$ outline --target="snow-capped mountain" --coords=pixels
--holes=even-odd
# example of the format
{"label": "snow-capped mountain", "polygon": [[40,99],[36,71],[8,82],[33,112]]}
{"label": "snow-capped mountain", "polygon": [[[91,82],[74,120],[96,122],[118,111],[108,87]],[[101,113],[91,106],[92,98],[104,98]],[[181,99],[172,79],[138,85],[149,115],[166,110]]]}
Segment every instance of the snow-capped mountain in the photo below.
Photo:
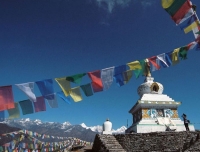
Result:
{"label": "snow-capped mountain", "polygon": [[[90,129],[95,132],[102,133],[103,129],[103,127],[99,125],[90,127],[88,127],[83,123],[80,124],[83,128]],[[117,130],[112,129],[112,133],[115,134],[124,134],[126,129],[128,129],[124,126],[122,126],[122,127],[117,129]]]}
{"label": "snow-capped mountain", "polygon": [[[97,133],[102,133],[103,129],[102,126],[98,125],[96,126],[88,127],[83,123],[79,125],[73,125],[68,122],[61,123],[55,122],[42,122],[42,121],[38,119],[34,120],[31,120],[28,118],[24,119],[16,120],[7,120],[2,123],[4,123],[12,127],[16,127],[22,129],[31,130],[29,131],[37,132],[41,134],[45,134],[54,136],[58,136],[62,137],[65,136],[70,137],[74,137],[87,141],[93,142],[94,138]],[[116,130],[112,130],[114,134],[124,133],[126,128],[127,127],[123,126],[122,127]]]}

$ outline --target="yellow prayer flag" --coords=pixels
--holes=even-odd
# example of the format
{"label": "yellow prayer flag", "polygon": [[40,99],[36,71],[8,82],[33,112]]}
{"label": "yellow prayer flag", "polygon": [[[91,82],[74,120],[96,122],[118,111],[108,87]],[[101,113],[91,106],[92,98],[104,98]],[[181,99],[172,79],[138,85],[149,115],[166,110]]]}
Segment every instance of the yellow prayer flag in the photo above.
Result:
{"label": "yellow prayer flag", "polygon": [[65,95],[66,96],[70,95],[69,94],[69,90],[71,89],[70,81],[66,80],[66,77],[62,77],[64,78],[55,78],[55,79],[61,88]]}
{"label": "yellow prayer flag", "polygon": [[183,30],[185,31],[183,32],[187,33],[191,31],[196,28],[196,27],[200,25],[199,22],[200,21],[196,21],[194,22]]}
{"label": "yellow prayer flag", "polygon": [[82,100],[82,96],[80,91],[80,87],[79,86],[74,88],[73,88],[70,90],[69,91],[70,96],[72,97],[75,102],[78,102]]}
{"label": "yellow prayer flag", "polygon": [[133,62],[127,63],[127,64],[130,68],[130,70],[137,70],[142,69],[142,67],[139,61],[135,61]]}
{"label": "yellow prayer flag", "polygon": [[178,48],[174,50],[172,54],[172,64],[174,65],[178,63],[179,63],[179,57],[178,59],[180,48]]}
{"label": "yellow prayer flag", "polygon": [[174,2],[174,0],[161,0],[161,4],[164,9],[169,8]]}

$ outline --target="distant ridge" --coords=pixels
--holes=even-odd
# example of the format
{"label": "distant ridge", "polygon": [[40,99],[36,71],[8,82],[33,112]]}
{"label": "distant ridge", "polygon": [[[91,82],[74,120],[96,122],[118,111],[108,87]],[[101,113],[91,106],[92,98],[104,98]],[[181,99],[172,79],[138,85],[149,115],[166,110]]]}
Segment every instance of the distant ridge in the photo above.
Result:
{"label": "distant ridge", "polygon": [[12,137],[10,135],[6,136],[1,136],[3,134],[7,133],[22,130],[19,128],[15,127],[11,127],[6,124],[2,123],[0,123],[0,142],[0,146],[4,145],[4,144],[9,142],[12,141]]}

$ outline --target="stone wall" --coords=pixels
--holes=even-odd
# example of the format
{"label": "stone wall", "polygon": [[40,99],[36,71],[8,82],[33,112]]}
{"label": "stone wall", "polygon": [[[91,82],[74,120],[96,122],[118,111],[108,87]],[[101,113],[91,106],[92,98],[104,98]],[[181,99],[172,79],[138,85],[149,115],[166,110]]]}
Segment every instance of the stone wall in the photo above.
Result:
{"label": "stone wall", "polygon": [[142,152],[147,151],[147,152],[151,151],[155,152],[166,151],[171,152],[171,151],[175,152],[186,151],[200,151],[200,132],[188,132],[184,131],[186,132],[164,132],[140,133],[126,134],[122,134],[114,135],[114,136],[121,145],[127,152],[131,152],[140,151]]}

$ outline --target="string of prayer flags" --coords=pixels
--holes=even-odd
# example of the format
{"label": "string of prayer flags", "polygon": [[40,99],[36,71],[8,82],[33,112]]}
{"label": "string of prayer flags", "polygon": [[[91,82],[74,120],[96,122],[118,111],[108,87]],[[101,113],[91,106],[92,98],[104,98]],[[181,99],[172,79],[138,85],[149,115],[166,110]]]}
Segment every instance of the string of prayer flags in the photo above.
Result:
{"label": "string of prayer flags", "polygon": [[82,96],[80,91],[80,87],[74,87],[76,88],[71,88],[70,92],[69,90],[70,95],[76,103],[77,102],[78,102],[82,100]]}
{"label": "string of prayer flags", "polygon": [[47,95],[46,94],[45,99],[46,99],[48,103],[51,108],[58,108],[58,105],[55,93]]}
{"label": "string of prayer flags", "polygon": [[8,119],[13,119],[21,117],[20,116],[20,109],[19,111],[18,103],[15,103],[15,108],[11,109],[9,109],[7,110],[9,115]]}
{"label": "string of prayer flags", "polygon": [[9,86],[1,86],[0,89],[0,111],[6,110],[9,109],[15,108],[13,96],[12,90],[12,86],[11,85]]}
{"label": "string of prayer flags", "polygon": [[172,17],[172,18],[176,24],[179,24],[180,22],[192,7],[192,5],[189,0],[185,1],[185,2],[176,12]]}
{"label": "string of prayer flags", "polygon": [[15,85],[22,91],[26,94],[31,101],[36,102],[36,97],[34,93],[33,92],[34,86],[34,82],[27,82],[29,83],[15,84]]}
{"label": "string of prayer flags", "polygon": [[36,113],[37,112],[46,111],[46,106],[45,101],[43,96],[39,97],[37,97],[36,100],[36,102],[33,102],[34,108]]}
{"label": "string of prayer flags", "polygon": [[71,104],[71,100],[70,96],[65,96],[64,92],[62,91],[58,92],[57,91],[57,95],[66,102],[66,103]]}
{"label": "string of prayer flags", "polygon": [[81,73],[83,74],[78,74],[71,76],[66,77],[66,81],[67,80],[74,83],[80,84],[80,83],[82,79],[82,77],[86,75],[86,73]]}
{"label": "string of prayer flags", "polygon": [[89,84],[82,85],[80,86],[84,93],[87,97],[90,96],[94,95],[93,94],[93,92],[92,88],[91,83],[87,83]]}
{"label": "string of prayer flags", "polygon": [[92,87],[94,92],[98,92],[103,91],[103,84],[101,78],[101,71],[99,70],[95,70],[97,71],[89,72],[88,71],[88,75],[91,80],[92,80],[91,85],[92,83]]}
{"label": "string of prayer flags", "polygon": [[32,103],[32,101],[28,100],[22,100],[24,101],[19,101],[19,102],[23,115],[34,113]]}
{"label": "string of prayer flags", "polygon": [[114,76],[113,76],[118,86],[122,86],[126,83],[124,83],[124,78],[123,73],[126,72],[126,67],[128,66],[124,65],[120,65],[120,66],[115,67],[114,72]]}
{"label": "string of prayer flags", "polygon": [[113,82],[114,68],[115,67],[110,67],[108,68],[102,69],[101,72],[101,79],[103,84],[104,90],[110,89],[109,88]]}
{"label": "string of prayer flags", "polygon": [[64,92],[65,96],[68,96],[69,95],[69,91],[71,88],[70,81],[66,80],[66,77],[61,77],[63,78],[55,78],[56,81],[59,85],[63,92]]}
{"label": "string of prayer flags", "polygon": [[46,95],[47,96],[54,93],[53,82],[53,80],[51,79],[47,79],[45,80],[37,81],[35,82],[37,85],[43,97],[44,96],[46,99]]}
{"label": "string of prayer flags", "polygon": [[160,65],[158,63],[157,57],[155,56],[148,58],[149,61],[156,70],[159,70],[160,69]]}

